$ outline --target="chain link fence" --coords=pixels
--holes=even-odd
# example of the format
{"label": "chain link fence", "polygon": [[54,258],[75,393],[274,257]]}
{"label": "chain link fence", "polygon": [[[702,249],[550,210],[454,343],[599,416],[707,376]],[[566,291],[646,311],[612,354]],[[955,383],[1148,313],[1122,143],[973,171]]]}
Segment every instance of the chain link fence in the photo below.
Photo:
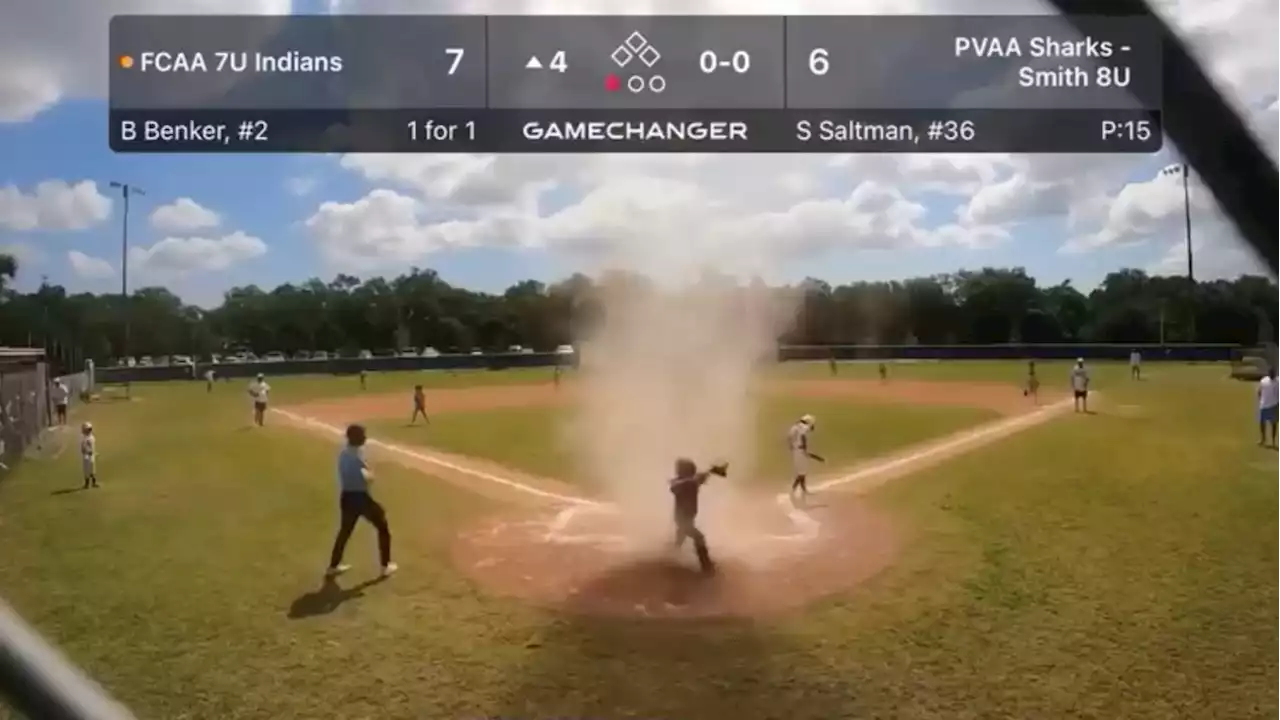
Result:
{"label": "chain link fence", "polygon": [[30,448],[39,444],[43,431],[52,424],[52,408],[49,401],[49,380],[43,351],[38,349],[0,348],[0,480],[18,465]]}

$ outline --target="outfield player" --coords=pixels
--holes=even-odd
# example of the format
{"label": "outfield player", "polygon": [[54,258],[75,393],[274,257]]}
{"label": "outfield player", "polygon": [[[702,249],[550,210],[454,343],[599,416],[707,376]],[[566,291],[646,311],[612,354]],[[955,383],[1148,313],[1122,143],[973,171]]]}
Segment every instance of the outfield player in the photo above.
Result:
{"label": "outfield player", "polygon": [[838,376],[838,366],[837,361],[833,353],[828,359],[829,371],[831,376],[834,377]]}
{"label": "outfield player", "polygon": [[211,367],[205,371],[206,389],[207,393],[211,393],[213,390],[215,378],[215,372]]}
{"label": "outfield player", "polygon": [[337,472],[340,495],[339,501],[340,523],[334,542],[326,575],[332,577],[347,571],[351,566],[342,563],[346,545],[358,520],[363,518],[376,529],[381,570],[380,577],[387,578],[399,568],[391,559],[391,535],[384,508],[369,494],[373,476],[363,456],[363,447],[367,441],[366,429],[355,423],[346,429],[347,445],[338,453]]}
{"label": "outfield player", "polygon": [[410,423],[411,425],[415,424],[419,414],[427,424],[430,424],[429,418],[425,410],[425,396],[423,386],[420,384],[414,386],[413,397],[413,412]]}
{"label": "outfield player", "polygon": [[265,415],[268,408],[269,393],[271,388],[265,380],[263,373],[258,373],[254,381],[250,383],[249,394],[253,398],[254,412],[254,424],[261,427],[265,425]]}
{"label": "outfield player", "polygon": [[359,372],[359,378],[360,388],[363,392],[367,387],[367,369],[361,368]]}
{"label": "outfield player", "polygon": [[683,546],[685,539],[692,539],[701,570],[708,575],[715,573],[715,565],[710,556],[705,536],[696,526],[700,490],[711,474],[727,476],[727,464],[720,464],[711,467],[709,471],[699,472],[694,462],[686,458],[678,458],[675,464],[675,477],[668,482],[669,489],[673,496],[674,505],[675,539],[674,544],[677,549]]}
{"label": "outfield player", "polygon": [[878,370],[879,378],[881,382],[886,382],[888,378],[888,372],[886,363],[880,362],[878,365]]}
{"label": "outfield player", "polygon": [[1088,413],[1088,394],[1090,382],[1089,374],[1085,367],[1084,358],[1078,358],[1070,374],[1070,382],[1072,387],[1074,402],[1074,411]]}
{"label": "outfield player", "polygon": [[559,389],[562,378],[562,366],[558,363],[554,366],[553,377],[553,385],[555,389]]}
{"label": "outfield player", "polygon": [[810,459],[825,462],[824,458],[810,451],[809,446],[809,437],[815,427],[815,420],[813,416],[806,414],[790,427],[788,434],[788,440],[794,478],[789,493],[794,498],[796,491],[800,491],[801,499],[807,498],[809,494],[807,483],[808,463]]}
{"label": "outfield player", "polygon": [[1132,380],[1141,380],[1141,354],[1137,349],[1133,349],[1130,354],[1129,358],[1130,374]]}
{"label": "outfield player", "polygon": [[80,451],[82,462],[84,489],[95,488],[99,487],[96,475],[96,438],[93,432],[93,425],[86,421],[82,426],[82,437],[80,443]]}
{"label": "outfield player", "polygon": [[1275,367],[1270,367],[1266,375],[1259,381],[1257,389],[1259,428],[1259,445],[1265,447],[1269,438],[1271,447],[1277,447],[1277,425],[1280,420],[1280,385],[1277,385]]}
{"label": "outfield player", "polygon": [[1039,399],[1038,394],[1040,383],[1037,373],[1035,360],[1028,361],[1026,385],[1024,392],[1024,396],[1030,397],[1034,401],[1038,403]]}

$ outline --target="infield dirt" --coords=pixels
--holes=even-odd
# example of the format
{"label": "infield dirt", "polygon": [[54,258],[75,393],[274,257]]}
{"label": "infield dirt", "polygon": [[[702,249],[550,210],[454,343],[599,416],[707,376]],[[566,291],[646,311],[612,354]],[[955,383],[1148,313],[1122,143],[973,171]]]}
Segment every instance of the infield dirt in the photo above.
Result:
{"label": "infield dirt", "polygon": [[[497,500],[518,503],[511,511],[484,520],[458,536],[452,552],[459,569],[487,590],[550,607],[592,614],[676,618],[727,616],[764,617],[796,609],[820,598],[850,590],[890,565],[904,540],[901,529],[860,497],[867,489],[1052,418],[1065,407],[1050,397],[1034,406],[1015,387],[993,384],[892,381],[772,381],[759,390],[796,396],[865,398],[914,404],[983,407],[1006,416],[1000,420],[866,463],[813,477],[811,484],[834,486],[815,505],[798,510],[772,496],[708,497],[708,505],[722,507],[703,522],[721,572],[709,579],[699,575],[687,547],[683,553],[651,544],[627,544],[615,505],[606,498],[583,497],[581,489],[552,478],[538,477],[477,458],[452,455],[421,446],[377,444],[373,453]],[[556,388],[552,384],[428,390],[427,403],[432,414],[574,403],[581,387],[571,382]],[[310,403],[284,410],[284,419],[308,429],[336,434],[347,422],[408,416],[409,394],[374,395]],[[747,544],[738,533],[723,532],[729,523],[752,526],[755,541]],[[734,541],[717,544],[726,535]]]}

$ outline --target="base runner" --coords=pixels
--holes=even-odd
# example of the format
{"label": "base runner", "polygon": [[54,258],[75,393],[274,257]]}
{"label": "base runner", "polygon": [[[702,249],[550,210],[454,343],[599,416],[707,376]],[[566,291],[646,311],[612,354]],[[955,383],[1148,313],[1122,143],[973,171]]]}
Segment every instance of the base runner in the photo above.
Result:
{"label": "base runner", "polygon": [[813,416],[806,414],[799,419],[788,431],[788,440],[794,478],[789,494],[794,497],[797,490],[799,490],[801,499],[807,498],[810,493],[807,487],[808,461],[813,460],[825,463],[825,458],[809,451],[809,436],[817,424]]}

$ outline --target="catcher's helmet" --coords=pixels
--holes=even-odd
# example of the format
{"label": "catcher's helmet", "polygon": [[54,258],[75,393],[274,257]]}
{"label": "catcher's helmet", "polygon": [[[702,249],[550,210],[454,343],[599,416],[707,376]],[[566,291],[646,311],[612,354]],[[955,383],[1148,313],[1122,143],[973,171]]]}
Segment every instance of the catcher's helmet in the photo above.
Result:
{"label": "catcher's helmet", "polygon": [[675,472],[678,477],[685,477],[696,474],[697,470],[696,464],[690,459],[682,457],[675,460]]}

